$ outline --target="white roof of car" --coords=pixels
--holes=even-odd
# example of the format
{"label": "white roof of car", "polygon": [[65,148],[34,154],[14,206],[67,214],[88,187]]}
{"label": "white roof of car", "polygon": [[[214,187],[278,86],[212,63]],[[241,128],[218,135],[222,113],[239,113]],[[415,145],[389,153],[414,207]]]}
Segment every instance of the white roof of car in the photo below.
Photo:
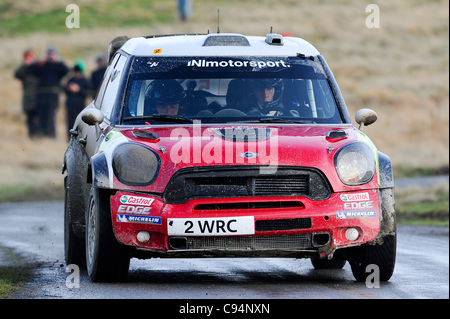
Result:
{"label": "white roof of car", "polygon": [[319,51],[309,43],[301,38],[293,37],[283,37],[277,34],[269,34],[265,37],[259,36],[245,36],[240,34],[224,33],[215,33],[217,34],[194,35],[177,35],[131,38],[120,48],[124,51],[132,55],[139,56],[243,56],[295,56],[299,54],[307,56],[315,56],[319,55]]}

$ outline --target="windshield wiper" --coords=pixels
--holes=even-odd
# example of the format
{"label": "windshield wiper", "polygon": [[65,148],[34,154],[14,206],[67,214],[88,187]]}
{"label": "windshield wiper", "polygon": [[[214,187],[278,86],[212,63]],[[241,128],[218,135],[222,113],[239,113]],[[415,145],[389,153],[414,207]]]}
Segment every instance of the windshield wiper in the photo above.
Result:
{"label": "windshield wiper", "polygon": [[160,114],[156,114],[154,115],[138,116],[132,117],[128,117],[123,119],[124,122],[136,120],[149,120],[164,121],[182,123],[193,123],[193,120],[190,119],[182,116],[176,115]]}
{"label": "windshield wiper", "polygon": [[289,119],[285,118],[273,117],[265,117],[259,119],[247,121],[244,122],[250,122],[269,123],[287,123],[306,124],[313,124],[316,122],[308,120],[306,121]]}

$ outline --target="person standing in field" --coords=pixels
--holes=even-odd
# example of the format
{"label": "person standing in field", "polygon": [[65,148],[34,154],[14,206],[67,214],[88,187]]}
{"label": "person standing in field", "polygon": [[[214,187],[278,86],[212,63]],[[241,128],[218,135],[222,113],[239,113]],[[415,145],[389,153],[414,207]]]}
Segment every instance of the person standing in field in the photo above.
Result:
{"label": "person standing in field", "polygon": [[192,15],[192,12],[193,0],[178,0],[178,8],[180,19],[180,20],[184,22],[190,19]]}
{"label": "person standing in field", "polygon": [[56,112],[59,105],[59,94],[61,90],[60,84],[62,79],[69,71],[67,65],[60,59],[56,46],[50,46],[47,51],[47,54],[44,60],[32,65],[31,68],[31,72],[38,77],[39,83],[37,88],[36,101],[37,112],[41,131],[44,136],[54,138],[56,137],[56,124],[55,122]]}
{"label": "person standing in field", "polygon": [[98,89],[101,84],[103,77],[107,67],[107,58],[105,54],[99,54],[96,59],[97,69],[92,72],[91,77],[91,95],[94,97]]}
{"label": "person standing in field", "polygon": [[32,138],[36,137],[39,133],[39,129],[37,113],[35,102],[36,90],[38,82],[38,78],[31,72],[30,68],[33,63],[35,63],[35,56],[32,50],[28,50],[24,52],[23,58],[23,62],[16,70],[14,74],[15,78],[16,78],[22,82],[23,95],[22,96],[22,109],[25,114],[26,118],[26,123],[29,137]]}
{"label": "person standing in field", "polygon": [[76,64],[73,69],[73,75],[68,81],[65,87],[66,99],[66,113],[68,138],[70,138],[69,130],[73,127],[76,118],[81,111],[85,108],[86,104],[86,99],[90,88],[89,81],[85,77],[83,73],[84,71],[82,65]]}

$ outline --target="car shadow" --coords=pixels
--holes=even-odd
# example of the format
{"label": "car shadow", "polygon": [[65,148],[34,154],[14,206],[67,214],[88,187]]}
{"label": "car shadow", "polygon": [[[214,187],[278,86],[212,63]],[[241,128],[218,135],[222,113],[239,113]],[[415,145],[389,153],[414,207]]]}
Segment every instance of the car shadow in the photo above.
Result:
{"label": "car shadow", "polygon": [[246,283],[254,285],[261,284],[285,284],[315,282],[342,282],[355,281],[348,265],[344,269],[324,270],[315,270],[308,260],[290,260],[285,267],[280,261],[273,264],[263,259],[249,259],[237,260],[221,259],[218,261],[215,259],[209,259],[204,259],[200,262],[196,262],[190,263],[189,259],[180,259],[169,263],[165,262],[164,267],[152,268],[151,264],[148,266],[130,267],[127,279],[129,283],[137,282],[141,283],[170,284],[186,283],[191,284],[233,284],[237,283],[244,284]]}

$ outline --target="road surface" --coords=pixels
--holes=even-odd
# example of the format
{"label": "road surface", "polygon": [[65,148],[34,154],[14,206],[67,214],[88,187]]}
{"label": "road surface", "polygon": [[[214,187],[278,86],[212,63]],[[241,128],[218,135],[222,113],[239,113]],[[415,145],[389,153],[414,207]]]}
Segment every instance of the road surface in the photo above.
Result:
{"label": "road surface", "polygon": [[[75,272],[71,268],[66,272],[63,249],[63,202],[36,202],[30,203],[0,204],[0,246],[13,248],[36,267],[36,278],[20,290],[13,298],[52,299],[66,298],[89,299],[109,298],[154,299],[240,299],[292,299],[303,298],[314,299],[318,298],[385,299],[449,299],[449,243],[448,228],[435,227],[399,226],[397,260],[395,272],[391,280],[386,283],[381,283],[379,288],[368,288],[365,283],[354,282],[348,263],[343,270],[314,270],[309,260],[299,259],[260,258],[256,259],[243,258],[235,259],[162,259],[142,260],[132,259],[127,283],[116,284],[94,284],[89,281],[85,271],[81,270],[78,288],[75,284]],[[0,248],[0,265],[2,259]]]}

